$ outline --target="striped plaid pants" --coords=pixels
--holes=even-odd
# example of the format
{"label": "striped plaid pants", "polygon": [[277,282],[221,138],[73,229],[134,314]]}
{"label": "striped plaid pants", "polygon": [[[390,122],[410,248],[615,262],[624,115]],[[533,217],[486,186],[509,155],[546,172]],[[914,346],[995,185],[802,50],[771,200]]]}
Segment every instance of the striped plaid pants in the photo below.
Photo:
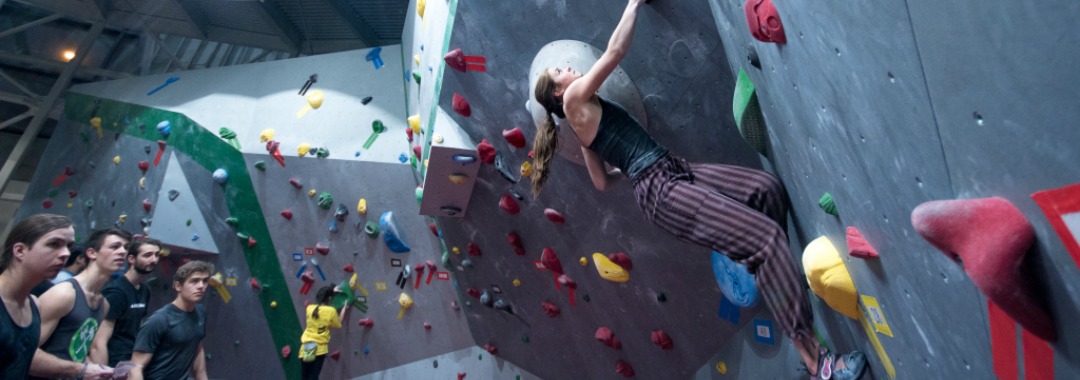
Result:
{"label": "striped plaid pants", "polygon": [[681,240],[699,245],[725,254],[735,261],[745,264],[749,272],[755,275],[758,288],[774,318],[788,336],[794,339],[813,337],[812,329],[813,317],[806,291],[807,283],[795,263],[788,246],[785,226],[787,209],[785,191],[777,179],[766,172],[742,167],[718,164],[688,164],[682,159],[668,154],[635,177],[635,193],[638,203],[650,221]]}

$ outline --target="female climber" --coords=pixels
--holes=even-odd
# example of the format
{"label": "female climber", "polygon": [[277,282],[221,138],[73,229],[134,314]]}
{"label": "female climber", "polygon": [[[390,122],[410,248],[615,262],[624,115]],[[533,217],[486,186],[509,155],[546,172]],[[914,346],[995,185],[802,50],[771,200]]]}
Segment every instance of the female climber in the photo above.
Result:
{"label": "female climber", "polygon": [[[548,114],[537,130],[533,145],[534,170],[531,176],[533,196],[538,196],[549,173],[551,162],[557,150],[557,131],[552,114],[564,120],[581,143],[587,169],[595,187],[601,191],[618,180],[624,172],[633,183],[637,202],[650,221],[679,238],[726,254],[732,259],[745,264],[749,272],[756,275],[756,282],[773,316],[792,340],[812,378],[858,379],[866,370],[866,358],[858,350],[838,358],[818,344],[812,331],[813,314],[805,290],[807,284],[796,268],[788,248],[785,225],[787,208],[785,190],[776,178],[762,171],[721,164],[689,164],[654,141],[640,125],[619,105],[598,96],[596,92],[625,56],[632,40],[637,13],[644,0],[629,0],[619,23],[613,32],[606,50],[586,74],[570,68],[548,68],[537,79],[534,96]],[[619,168],[611,172],[606,171],[605,162]]]}
{"label": "female climber", "polygon": [[319,376],[328,351],[328,345],[330,338],[330,328],[338,329],[342,327],[342,320],[347,309],[343,306],[339,313],[330,305],[334,295],[337,291],[335,287],[328,285],[319,289],[316,295],[316,304],[306,306],[306,327],[301,338],[301,344],[300,357],[302,361],[302,380],[318,380]]}

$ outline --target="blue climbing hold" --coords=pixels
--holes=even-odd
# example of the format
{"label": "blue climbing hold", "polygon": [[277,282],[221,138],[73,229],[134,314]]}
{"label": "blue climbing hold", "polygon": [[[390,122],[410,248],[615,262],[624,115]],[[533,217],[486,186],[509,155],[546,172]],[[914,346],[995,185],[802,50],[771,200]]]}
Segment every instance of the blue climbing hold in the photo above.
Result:
{"label": "blue climbing hold", "polygon": [[746,308],[756,305],[758,298],[758,290],[755,281],[755,277],[749,273],[744,265],[733,261],[725,255],[713,250],[711,258],[713,271],[721,291],[725,297],[735,305]]}
{"label": "blue climbing hold", "polygon": [[409,160],[405,153],[401,153],[398,158],[401,163],[405,163],[409,161]]}
{"label": "blue climbing hold", "polygon": [[156,128],[161,135],[164,139],[168,139],[171,132],[171,126],[170,121],[166,120],[157,124]]}
{"label": "blue climbing hold", "polygon": [[377,47],[368,52],[366,56],[366,60],[373,63],[375,69],[377,70],[382,67],[384,63],[380,55],[381,51],[381,47]]}
{"label": "blue climbing hold", "polygon": [[388,211],[383,213],[379,221],[385,243],[390,250],[395,253],[406,253],[412,250],[405,242],[400,230],[397,225],[392,211]]}

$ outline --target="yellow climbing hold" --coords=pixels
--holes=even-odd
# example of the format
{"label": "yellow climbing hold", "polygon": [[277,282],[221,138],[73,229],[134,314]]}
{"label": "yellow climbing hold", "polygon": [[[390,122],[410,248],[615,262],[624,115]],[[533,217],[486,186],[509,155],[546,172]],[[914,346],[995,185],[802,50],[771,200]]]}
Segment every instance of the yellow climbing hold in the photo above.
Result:
{"label": "yellow climbing hold", "polygon": [[852,278],[836,248],[825,235],[812,241],[805,249],[802,260],[806,277],[812,291],[826,302],[833,309],[853,319],[857,319],[859,315],[858,296]]}
{"label": "yellow climbing hold", "polygon": [[125,214],[120,214],[118,218],[120,224],[122,224],[126,223],[127,219],[127,215]]}
{"label": "yellow climbing hold", "polygon": [[216,289],[218,293],[222,298],[225,303],[229,303],[231,300],[231,295],[225,287],[223,281],[223,275],[219,272],[209,278],[209,284]]}
{"label": "yellow climbing hold", "polygon": [[357,212],[361,215],[366,215],[367,213],[367,204],[366,199],[362,198],[358,201]]}
{"label": "yellow climbing hold", "polygon": [[521,285],[521,280],[516,278],[512,281],[513,286],[518,287]]}
{"label": "yellow climbing hold", "polygon": [[588,261],[586,257],[585,258],[584,256],[579,258],[579,264],[582,266],[586,266],[588,265]]}
{"label": "yellow climbing hold", "polygon": [[316,193],[316,189],[310,189],[308,192],[309,197],[314,197]]}
{"label": "yellow climbing hold", "polygon": [[312,109],[316,109],[320,108],[323,102],[324,98],[324,93],[320,90],[314,90],[306,94],[306,99],[309,105]]}
{"label": "yellow climbing hold", "polygon": [[276,301],[272,301],[270,305],[271,308],[275,308],[277,307],[277,303]]}
{"label": "yellow climbing hold", "polygon": [[456,255],[460,255],[460,249],[458,247],[454,246],[453,248],[452,246],[452,252]]}
{"label": "yellow climbing hold", "polygon": [[420,64],[420,56],[417,54],[418,55],[414,55],[414,61],[417,66],[421,65]]}
{"label": "yellow climbing hold", "polygon": [[308,143],[303,143],[298,146],[297,150],[298,156],[306,156],[311,149],[311,145]]}
{"label": "yellow climbing hold", "polygon": [[526,161],[522,163],[520,168],[520,172],[523,177],[530,177],[532,172],[532,166],[530,162]]}
{"label": "yellow climbing hold", "polygon": [[420,132],[420,118],[418,114],[417,115],[413,115],[407,118],[408,123],[414,134],[419,134]]}
{"label": "yellow climbing hold", "polygon": [[611,261],[604,255],[600,253],[594,253],[592,256],[594,263],[601,277],[607,280],[615,282],[625,282],[629,281],[630,277],[629,273],[620,266]]}
{"label": "yellow climbing hold", "polygon": [[121,161],[121,157],[118,155],[113,158],[113,162],[115,165],[119,165]]}
{"label": "yellow climbing hold", "polygon": [[454,173],[456,174],[451,174],[448,176],[451,183],[458,185],[462,184],[463,183],[467,180],[468,176],[466,174]]}
{"label": "yellow climbing hold", "polygon": [[67,208],[71,208],[73,207],[73,203],[69,202],[68,204],[67,202]]}
{"label": "yellow climbing hold", "polygon": [[717,363],[715,367],[718,372],[723,375],[726,375],[727,371],[727,368],[726,363],[727,362],[721,361]]}
{"label": "yellow climbing hold", "polygon": [[275,133],[276,132],[272,129],[265,129],[260,133],[259,138],[260,136],[260,142],[264,143],[274,139]]}
{"label": "yellow climbing hold", "polygon": [[139,185],[140,189],[145,189],[145,177],[141,177],[139,181]]}
{"label": "yellow climbing hold", "polygon": [[103,138],[102,119],[99,117],[95,117],[90,120],[90,125],[94,128],[99,138]]}
{"label": "yellow climbing hold", "polygon": [[422,18],[424,18],[424,16],[426,8],[426,0],[418,0],[417,3],[417,11],[418,15]]}
{"label": "yellow climbing hold", "polygon": [[442,135],[438,134],[433,134],[433,141],[437,144],[442,144],[444,141],[444,139]]}
{"label": "yellow climbing hold", "polygon": [[397,316],[398,320],[402,318],[406,310],[413,306],[413,299],[409,295],[405,293],[401,293],[399,296],[398,301],[401,308]]}

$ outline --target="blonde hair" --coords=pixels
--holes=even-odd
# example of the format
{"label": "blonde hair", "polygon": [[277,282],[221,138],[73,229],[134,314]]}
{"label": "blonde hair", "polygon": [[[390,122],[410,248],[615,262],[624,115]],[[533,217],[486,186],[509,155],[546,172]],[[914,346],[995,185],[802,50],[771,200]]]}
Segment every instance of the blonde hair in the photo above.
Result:
{"label": "blonde hair", "polygon": [[538,103],[544,107],[546,115],[544,120],[537,129],[533,145],[533,171],[530,177],[532,184],[532,192],[534,199],[538,196],[547,179],[550,166],[558,147],[558,138],[556,134],[556,128],[552,114],[565,119],[562,100],[554,95],[557,85],[546,69],[537,79],[534,96]]}

